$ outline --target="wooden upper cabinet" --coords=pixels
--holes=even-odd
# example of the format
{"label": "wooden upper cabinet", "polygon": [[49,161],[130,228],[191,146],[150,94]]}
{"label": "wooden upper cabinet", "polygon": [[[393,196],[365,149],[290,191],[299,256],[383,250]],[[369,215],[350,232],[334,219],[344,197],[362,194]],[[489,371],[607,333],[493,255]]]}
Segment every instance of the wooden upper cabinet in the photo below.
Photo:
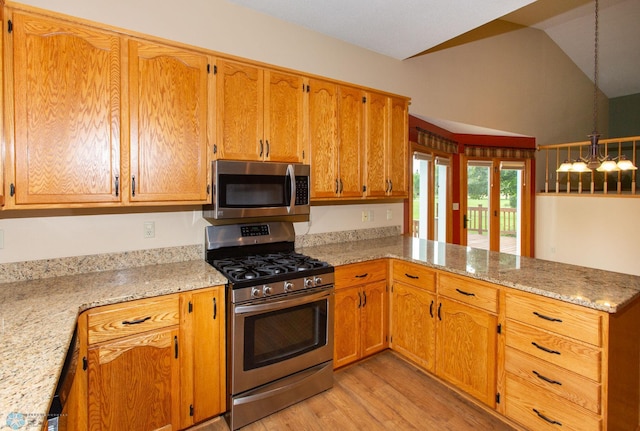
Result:
{"label": "wooden upper cabinet", "polygon": [[358,198],[362,196],[362,170],[361,166],[362,156],[362,147],[364,135],[363,112],[363,102],[364,92],[356,88],[340,86],[338,95],[339,160],[339,193],[342,198]]}
{"label": "wooden upper cabinet", "polygon": [[304,127],[303,116],[304,96],[303,77],[265,69],[253,65],[222,59],[217,62],[217,82],[216,87],[217,157],[222,159],[239,160],[265,160],[283,162],[303,162],[303,133]]}
{"label": "wooden upper cabinet", "polygon": [[338,85],[330,82],[312,79],[309,83],[309,119],[312,187],[311,199],[361,198],[362,186],[361,161],[363,133],[363,92],[356,88]]}
{"label": "wooden upper cabinet", "polygon": [[117,35],[63,21],[5,8],[5,18],[12,23],[12,31],[4,34],[6,91],[5,108],[6,180],[9,184],[8,205],[41,204],[52,206],[59,204],[118,203],[122,199],[119,190],[120,177],[121,59],[121,38]]}
{"label": "wooden upper cabinet", "polygon": [[129,45],[130,172],[129,181],[129,199],[133,202],[150,202],[203,203],[208,200],[209,170],[208,143],[209,76],[208,71],[209,57],[201,53],[130,39]]}
{"label": "wooden upper cabinet", "polygon": [[309,125],[310,147],[311,183],[311,199],[333,198],[337,196],[339,175],[338,170],[338,121],[337,112],[338,88],[336,84],[324,81],[311,79],[309,83]]}
{"label": "wooden upper cabinet", "polygon": [[408,139],[408,103],[406,99],[396,98],[392,97],[390,107],[389,145],[388,148],[388,162],[387,166],[388,172],[387,176],[390,182],[390,189],[387,194],[396,197],[408,198],[408,154],[409,150]]}
{"label": "wooden upper cabinet", "polygon": [[366,161],[365,174],[366,197],[391,197],[406,198],[408,194],[407,166],[408,162],[408,104],[406,99],[390,97],[375,93],[368,93],[366,107],[366,122],[365,157]]}
{"label": "wooden upper cabinet", "polygon": [[366,114],[365,161],[366,159],[365,176],[366,195],[370,197],[384,197],[390,188],[389,179],[386,175],[386,167],[388,156],[387,150],[388,146],[388,99],[386,96],[374,93],[368,93],[366,97],[366,105],[365,103]]}

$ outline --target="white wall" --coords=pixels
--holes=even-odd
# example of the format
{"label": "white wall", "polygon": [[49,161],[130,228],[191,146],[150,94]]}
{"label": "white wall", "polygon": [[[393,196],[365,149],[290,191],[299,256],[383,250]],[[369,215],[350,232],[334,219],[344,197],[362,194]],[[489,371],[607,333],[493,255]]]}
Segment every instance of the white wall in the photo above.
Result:
{"label": "white wall", "polygon": [[638,226],[638,215],[640,215],[640,199],[620,197],[545,196],[537,195],[536,200],[536,257],[544,259],[637,275],[640,275],[640,261],[637,249],[640,242],[640,230]]}
{"label": "white wall", "polygon": [[[305,72],[405,95],[412,98],[411,113],[535,136],[539,144],[582,140],[591,128],[592,84],[542,31],[531,29],[514,29],[405,61],[395,60],[266,16],[222,0],[183,0],[178,3],[153,0],[54,0],[22,0],[23,3],[123,28]],[[204,221],[191,211],[176,210],[163,213],[49,217],[0,215],[0,229],[4,235],[4,248],[0,250],[0,262],[149,248],[202,242]],[[313,207],[311,226],[297,225],[296,231],[318,232],[376,226],[361,223],[361,208],[357,206]],[[541,249],[549,249],[546,231],[558,214],[539,212],[536,229],[540,237],[536,245]],[[142,239],[142,222],[152,218],[157,220],[155,241]],[[374,224],[397,225],[398,221],[375,216]],[[626,243],[622,247],[623,253],[632,254],[636,243]],[[562,232],[573,232],[571,222],[564,226],[555,221]],[[606,109],[601,109],[604,125],[601,130],[606,128]]]}

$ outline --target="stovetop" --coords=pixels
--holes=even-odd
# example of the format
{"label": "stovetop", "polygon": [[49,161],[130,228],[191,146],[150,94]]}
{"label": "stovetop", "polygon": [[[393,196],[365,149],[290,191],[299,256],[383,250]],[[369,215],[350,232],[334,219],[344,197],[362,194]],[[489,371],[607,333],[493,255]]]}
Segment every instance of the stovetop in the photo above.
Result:
{"label": "stovetop", "polygon": [[298,278],[302,276],[310,276],[325,272],[325,269],[329,269],[330,265],[327,263],[293,251],[294,252],[286,252],[270,253],[262,255],[253,255],[230,258],[225,258],[217,259],[212,261],[213,266],[232,282],[235,283],[247,281],[253,284],[262,283],[266,281],[273,281],[282,280],[290,278]]}

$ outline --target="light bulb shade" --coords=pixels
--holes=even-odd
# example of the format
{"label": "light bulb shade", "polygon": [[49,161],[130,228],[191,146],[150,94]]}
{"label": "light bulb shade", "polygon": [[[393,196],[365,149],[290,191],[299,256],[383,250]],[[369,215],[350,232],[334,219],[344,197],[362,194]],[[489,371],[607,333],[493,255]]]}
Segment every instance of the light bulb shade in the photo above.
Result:
{"label": "light bulb shade", "polygon": [[571,171],[574,172],[587,172],[591,171],[587,165],[584,161],[579,160],[575,162],[572,165]]}
{"label": "light bulb shade", "polygon": [[619,171],[620,169],[617,164],[614,160],[605,160],[597,169],[597,171],[602,172],[606,172]]}
{"label": "light bulb shade", "polygon": [[571,171],[572,165],[572,164],[569,160],[565,160],[556,171],[557,172],[567,172]]}
{"label": "light bulb shade", "polygon": [[632,161],[627,159],[624,155],[621,155],[619,160],[617,164],[617,168],[620,170],[624,171],[629,170],[637,170],[637,168],[633,163]]}

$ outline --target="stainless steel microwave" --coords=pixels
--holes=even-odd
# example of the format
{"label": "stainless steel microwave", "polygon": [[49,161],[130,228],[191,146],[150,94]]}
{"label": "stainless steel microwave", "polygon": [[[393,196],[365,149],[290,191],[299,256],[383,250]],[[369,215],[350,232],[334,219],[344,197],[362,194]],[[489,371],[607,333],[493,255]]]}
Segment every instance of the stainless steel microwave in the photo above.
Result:
{"label": "stainless steel microwave", "polygon": [[310,165],[266,162],[218,160],[213,162],[212,170],[213,186],[212,204],[203,206],[203,217],[216,220],[292,216],[308,216],[310,211],[309,195],[310,179]]}

